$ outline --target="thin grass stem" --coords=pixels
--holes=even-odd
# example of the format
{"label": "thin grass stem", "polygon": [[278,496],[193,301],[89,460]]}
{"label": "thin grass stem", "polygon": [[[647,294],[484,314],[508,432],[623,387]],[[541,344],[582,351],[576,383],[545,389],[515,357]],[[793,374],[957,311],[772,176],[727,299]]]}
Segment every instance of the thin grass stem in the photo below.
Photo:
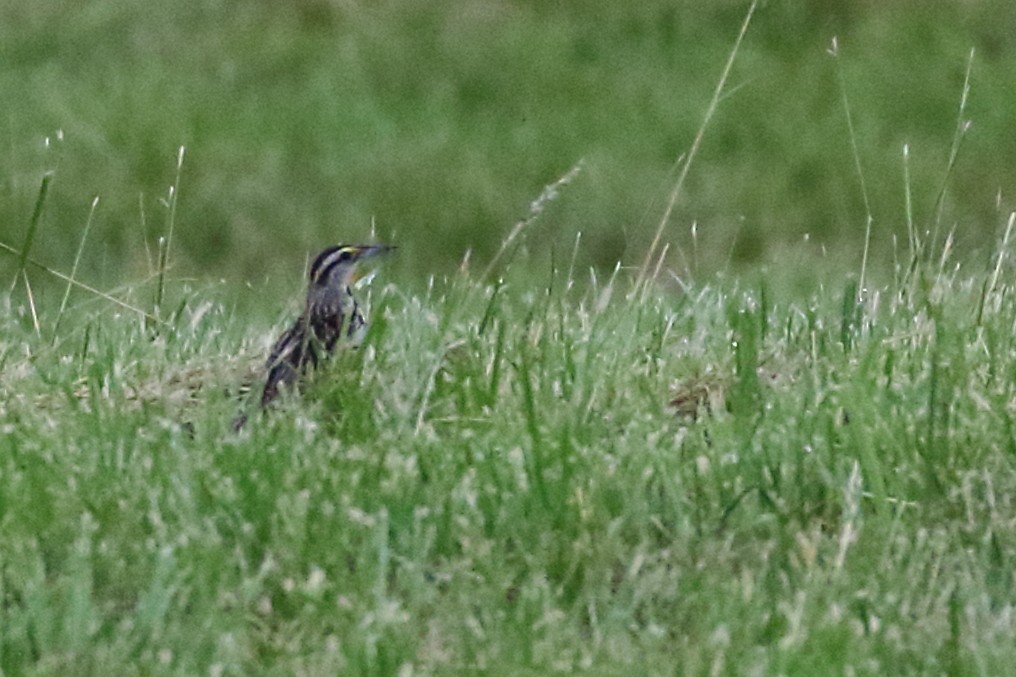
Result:
{"label": "thin grass stem", "polygon": [[[71,271],[69,276],[71,280],[75,280],[80,262],[91,227],[99,200],[98,195],[92,201],[90,209]],[[53,342],[55,343],[58,337],[60,324],[68,303],[69,297],[74,284],[72,281],[69,281],[65,290],[54,325],[53,332]]]}
{"label": "thin grass stem", "polygon": [[38,312],[30,282],[26,270],[23,270],[22,273],[25,285],[27,298],[33,326],[36,335],[41,335],[41,328],[38,315]]}
{"label": "thin grass stem", "polygon": [[865,234],[857,294],[858,294],[858,301],[862,301],[865,293],[865,285],[873,221],[871,205],[858,146],[856,130],[854,126],[844,74],[839,59],[838,40],[834,36],[829,52],[835,59],[837,77],[840,87],[842,100],[846,118],[853,159],[858,176],[865,212]]}
{"label": "thin grass stem", "polygon": [[910,250],[912,255],[916,254],[920,246],[919,236],[914,225],[912,193],[912,188],[909,165],[909,144],[903,144],[903,169],[905,200],[905,214]]}
{"label": "thin grass stem", "polygon": [[54,172],[48,171],[43,176],[27,232],[19,254],[18,268],[11,285],[11,292],[13,292],[20,277],[24,277],[27,283],[26,267],[39,223],[52,178]]}
{"label": "thin grass stem", "polygon": [[[982,323],[984,309],[987,303],[988,298],[993,296],[998,289],[999,280],[1005,255],[1008,250],[1013,229],[1016,224],[1016,212],[1011,212],[1007,223],[1002,242],[997,253],[995,265],[992,275],[982,288],[977,312],[976,323],[979,327]],[[1000,301],[1001,294],[998,295]]]}
{"label": "thin grass stem", "polygon": [[185,146],[180,146],[178,153],[176,172],[173,184],[170,187],[167,200],[168,214],[167,232],[163,242],[161,238],[158,263],[158,275],[155,302],[155,315],[158,316],[164,300],[166,276],[173,238],[177,203],[182,166],[185,150]]}
{"label": "thin grass stem", "polygon": [[965,117],[967,103],[971,87],[970,84],[975,52],[974,48],[971,48],[968,58],[957,116],[957,122],[946,170],[943,176],[940,188],[937,194],[933,208],[935,215],[934,231],[931,240],[932,245],[936,242],[942,218],[947,187],[957,160],[962,143],[971,124]]}
{"label": "thin grass stem", "polygon": [[548,204],[556,199],[559,195],[559,189],[572,182],[583,169],[584,162],[580,159],[571,169],[555,181],[545,186],[543,190],[537,198],[531,202],[529,211],[526,217],[517,222],[502,242],[499,249],[482,274],[481,279],[486,279],[490,276],[505,253],[515,242],[524,231],[528,227],[542,214]]}
{"label": "thin grass stem", "polygon": [[746,34],[759,1],[753,0],[748,10],[715,89],[700,126],[697,131],[677,179],[671,191],[665,211],[661,218],[636,280],[636,290],[649,282],[650,275],[663,234],[679,197],[693,161],[701,144],[706,129],[710,123],[717,109],[741,44]]}
{"label": "thin grass stem", "polygon": [[993,291],[997,289],[999,277],[1001,273],[1004,256],[1008,248],[1013,229],[1016,222],[1016,212],[1012,212],[1009,217],[1001,246],[996,260],[996,264],[993,273],[989,290]]}
{"label": "thin grass stem", "polygon": [[[155,316],[142,309],[125,302],[111,295],[65,274],[29,257],[25,259],[26,263],[42,270],[72,285],[151,321],[166,325],[167,324]],[[22,254],[19,250],[0,241],[0,249],[16,255]]]}

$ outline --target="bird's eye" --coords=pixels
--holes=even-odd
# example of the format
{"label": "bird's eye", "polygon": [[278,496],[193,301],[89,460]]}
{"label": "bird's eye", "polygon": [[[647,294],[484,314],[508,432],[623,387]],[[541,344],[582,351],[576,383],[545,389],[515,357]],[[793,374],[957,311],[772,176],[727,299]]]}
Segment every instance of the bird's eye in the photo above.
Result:
{"label": "bird's eye", "polygon": [[352,252],[349,250],[342,250],[338,258],[338,262],[344,262],[349,261],[352,257]]}

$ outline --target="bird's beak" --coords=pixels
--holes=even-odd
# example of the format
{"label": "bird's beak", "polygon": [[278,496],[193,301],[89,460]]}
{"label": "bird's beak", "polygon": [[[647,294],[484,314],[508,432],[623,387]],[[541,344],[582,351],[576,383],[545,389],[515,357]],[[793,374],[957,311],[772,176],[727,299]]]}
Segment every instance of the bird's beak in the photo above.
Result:
{"label": "bird's beak", "polygon": [[365,245],[358,247],[358,260],[362,260],[386,253],[395,249],[395,246],[387,245]]}
{"label": "bird's beak", "polygon": [[[357,247],[357,261],[360,262],[391,251],[397,248],[391,245],[365,245]],[[367,275],[367,271],[361,268],[356,268],[352,273],[352,283],[356,284],[358,282]]]}

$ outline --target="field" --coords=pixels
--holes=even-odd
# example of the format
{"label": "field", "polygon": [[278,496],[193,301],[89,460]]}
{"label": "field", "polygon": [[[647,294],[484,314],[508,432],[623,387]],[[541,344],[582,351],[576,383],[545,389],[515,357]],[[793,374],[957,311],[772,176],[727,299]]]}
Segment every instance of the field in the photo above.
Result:
{"label": "field", "polygon": [[[304,0],[286,6],[208,0],[188,8],[99,1],[74,12],[45,1],[0,8],[7,160],[0,168],[0,273],[5,284],[0,330],[0,667],[1,674],[821,674],[1003,674],[1011,670],[1016,619],[1016,318],[1011,111],[1016,52],[1006,32],[1016,15],[1009,3],[859,3],[851,10],[826,2],[762,4],[734,52],[747,4],[649,1],[623,10],[618,3],[383,2],[372,5]],[[230,427],[275,335],[299,309],[303,265],[324,244],[375,239],[400,245],[359,292],[372,320],[364,346],[336,355],[294,396],[236,433]]]}

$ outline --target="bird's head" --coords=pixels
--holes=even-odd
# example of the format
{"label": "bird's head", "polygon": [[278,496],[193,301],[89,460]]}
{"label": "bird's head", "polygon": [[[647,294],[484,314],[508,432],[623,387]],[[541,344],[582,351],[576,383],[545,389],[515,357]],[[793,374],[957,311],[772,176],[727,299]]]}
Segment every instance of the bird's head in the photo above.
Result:
{"label": "bird's head", "polygon": [[309,270],[309,295],[319,300],[326,300],[320,296],[335,294],[346,294],[348,288],[357,280],[358,264],[363,261],[394,249],[391,245],[336,245],[325,249],[316,256]]}

